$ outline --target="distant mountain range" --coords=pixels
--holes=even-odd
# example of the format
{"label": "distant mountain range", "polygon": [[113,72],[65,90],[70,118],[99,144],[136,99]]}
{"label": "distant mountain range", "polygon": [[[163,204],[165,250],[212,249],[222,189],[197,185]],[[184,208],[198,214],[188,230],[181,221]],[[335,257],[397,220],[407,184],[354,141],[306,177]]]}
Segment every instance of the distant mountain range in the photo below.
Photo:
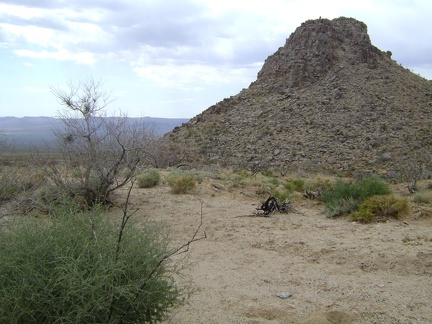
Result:
{"label": "distant mountain range", "polygon": [[[61,120],[53,117],[24,117],[20,118],[14,117],[0,117],[0,134],[6,135],[8,139],[13,145],[14,150],[18,152],[26,152],[36,149],[40,151],[48,151],[52,150],[52,143],[55,138],[53,134],[53,130],[62,128],[62,124]],[[163,118],[143,117],[141,118],[129,118],[130,120],[135,122],[141,120],[148,127],[154,129],[157,135],[161,136],[188,121],[190,119],[174,118]]]}

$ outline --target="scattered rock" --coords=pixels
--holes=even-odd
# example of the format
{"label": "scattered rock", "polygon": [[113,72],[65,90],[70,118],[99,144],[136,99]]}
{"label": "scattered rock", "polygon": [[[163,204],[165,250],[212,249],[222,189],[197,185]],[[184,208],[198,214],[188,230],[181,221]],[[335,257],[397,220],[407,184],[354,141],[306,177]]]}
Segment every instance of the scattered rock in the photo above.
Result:
{"label": "scattered rock", "polygon": [[292,294],[287,292],[283,292],[276,294],[276,296],[282,299],[286,299],[292,297]]}

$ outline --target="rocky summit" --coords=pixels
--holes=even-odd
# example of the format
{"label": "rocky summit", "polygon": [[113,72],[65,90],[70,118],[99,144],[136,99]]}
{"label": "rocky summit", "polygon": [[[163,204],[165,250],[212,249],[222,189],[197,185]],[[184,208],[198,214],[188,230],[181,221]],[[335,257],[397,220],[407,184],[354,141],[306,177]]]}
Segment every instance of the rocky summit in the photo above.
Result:
{"label": "rocky summit", "polygon": [[372,45],[364,23],[352,18],[341,17],[333,20],[321,19],[306,21],[291,34],[283,47],[267,58],[255,81],[236,95],[215,104],[165,136],[172,143],[185,148],[185,162],[199,164],[216,163],[220,165],[244,168],[257,167],[315,171],[319,172],[327,170],[389,172],[423,152],[432,153],[432,82],[413,73],[393,60],[391,51],[383,51]]}

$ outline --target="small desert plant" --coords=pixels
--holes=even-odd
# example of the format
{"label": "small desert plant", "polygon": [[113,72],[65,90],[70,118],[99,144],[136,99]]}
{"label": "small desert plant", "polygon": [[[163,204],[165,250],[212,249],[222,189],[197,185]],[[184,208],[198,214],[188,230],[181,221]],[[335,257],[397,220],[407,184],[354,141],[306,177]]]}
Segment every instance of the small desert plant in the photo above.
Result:
{"label": "small desert plant", "polygon": [[273,190],[273,196],[279,201],[284,201],[290,197],[290,192],[285,191],[281,191],[277,189]]}
{"label": "small desert plant", "polygon": [[151,169],[137,176],[137,182],[139,187],[142,188],[151,188],[156,186],[160,183],[161,177],[160,173],[157,170]]}
{"label": "small desert plant", "polygon": [[240,170],[238,170],[234,173],[237,174],[244,178],[247,178],[251,176],[251,174],[248,170],[242,169]]}
{"label": "small desert plant", "polygon": [[323,179],[319,177],[318,177],[314,179],[308,179],[304,184],[304,190],[312,191],[317,190],[323,191],[328,190],[330,190],[332,188],[332,184],[330,180],[328,179]]}
{"label": "small desert plant", "polygon": [[178,174],[174,173],[175,174],[171,174],[168,178],[168,184],[171,189],[171,192],[175,194],[184,194],[188,193],[194,189],[196,185],[197,180],[195,176],[193,174],[189,173],[182,173]]}
{"label": "small desert plant", "polygon": [[0,203],[11,200],[15,199],[20,195],[30,192],[40,187],[45,181],[44,174],[40,171],[29,168],[11,167],[5,167],[0,170]]}
{"label": "small desert plant", "polygon": [[278,179],[279,178],[274,177],[270,177],[267,181],[267,183],[270,185],[268,186],[275,187],[279,186],[280,182]]}
{"label": "small desert plant", "polygon": [[179,272],[174,265],[163,261],[169,250],[166,230],[162,226],[147,224],[143,227],[128,226],[121,229],[121,238],[117,224],[111,222],[96,205],[94,211],[82,213],[71,204],[48,219],[23,218],[21,224],[11,223],[7,230],[0,230],[0,323],[7,323],[124,323],[153,322],[162,320],[169,309],[179,303],[181,294],[172,277]]}
{"label": "small desert plant", "polygon": [[358,200],[351,197],[348,197],[344,198],[334,199],[326,203],[325,208],[326,215],[331,218],[339,216],[348,214],[356,210],[358,206],[359,202]]}
{"label": "small desert plant", "polygon": [[362,223],[369,223],[377,221],[385,221],[391,218],[399,219],[409,213],[409,205],[407,199],[403,198],[397,198],[392,195],[382,195],[378,196],[373,196],[363,201],[358,207],[358,211],[351,214],[354,221],[358,221]]}
{"label": "small desert plant", "polygon": [[304,192],[305,182],[303,179],[294,179],[285,183],[284,188],[291,192],[297,191],[298,192]]}
{"label": "small desert plant", "polygon": [[272,177],[273,175],[273,171],[271,170],[266,170],[259,172],[264,176],[268,177]]}
{"label": "small desert plant", "polygon": [[412,200],[414,203],[421,204],[431,204],[432,202],[432,192],[418,192],[413,195]]}
{"label": "small desert plant", "polygon": [[240,170],[233,173],[227,175],[226,180],[227,183],[230,188],[237,188],[246,185],[246,184],[251,178],[251,174],[246,170]]}

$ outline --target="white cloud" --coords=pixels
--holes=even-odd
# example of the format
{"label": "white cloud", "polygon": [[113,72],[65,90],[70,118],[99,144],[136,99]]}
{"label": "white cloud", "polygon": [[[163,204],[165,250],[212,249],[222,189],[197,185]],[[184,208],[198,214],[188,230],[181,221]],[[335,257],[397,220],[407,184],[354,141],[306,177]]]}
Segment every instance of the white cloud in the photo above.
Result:
{"label": "white cloud", "polygon": [[93,64],[96,60],[93,53],[84,52],[78,53],[73,53],[66,51],[51,51],[53,52],[42,50],[44,51],[20,50],[16,50],[15,53],[19,56],[31,58],[44,59],[52,59],[62,61],[73,61],[80,64]]}
{"label": "white cloud", "polygon": [[218,86],[230,84],[246,83],[256,75],[256,66],[246,67],[215,67],[197,64],[187,65],[163,64],[165,65],[151,65],[135,66],[134,69],[138,76],[155,82],[160,86],[170,89],[197,90],[201,90],[210,86]]}

